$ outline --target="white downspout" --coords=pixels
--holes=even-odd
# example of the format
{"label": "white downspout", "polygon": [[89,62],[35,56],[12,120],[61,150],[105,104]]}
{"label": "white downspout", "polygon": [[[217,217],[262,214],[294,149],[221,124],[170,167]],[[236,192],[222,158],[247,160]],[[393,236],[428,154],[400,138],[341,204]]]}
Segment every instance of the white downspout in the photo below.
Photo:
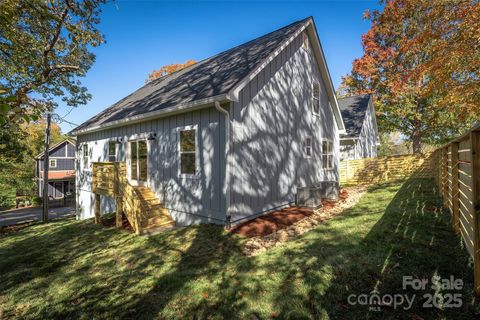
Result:
{"label": "white downspout", "polygon": [[229,112],[221,107],[219,101],[215,101],[215,108],[220,112],[225,115],[225,136],[226,146],[225,144],[226,152],[226,162],[225,177],[223,189],[226,199],[226,228],[230,228],[231,226],[230,193],[230,179],[231,155],[230,122],[230,116]]}

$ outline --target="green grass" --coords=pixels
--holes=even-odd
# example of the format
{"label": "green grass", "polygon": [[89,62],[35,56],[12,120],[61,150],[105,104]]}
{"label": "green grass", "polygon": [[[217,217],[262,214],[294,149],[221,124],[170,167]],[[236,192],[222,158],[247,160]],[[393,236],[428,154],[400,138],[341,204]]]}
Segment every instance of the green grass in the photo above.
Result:
{"label": "green grass", "polygon": [[[343,319],[408,319],[435,318],[474,319],[479,306],[472,297],[473,275],[471,261],[458,236],[451,231],[449,215],[438,209],[441,205],[435,194],[432,181],[413,180],[402,184],[381,185],[371,188],[356,206],[295,240],[256,257],[248,258],[241,254],[242,239],[227,233],[220,227],[206,225],[179,229],[148,238],[140,237],[112,228],[103,228],[86,221],[67,220],[35,225],[17,232],[0,236],[0,318],[59,318],[107,319],[114,318],[211,318],[270,319],[274,317],[296,319],[320,318]],[[454,293],[462,293],[463,306],[456,309],[422,308],[424,294],[434,290],[418,291],[402,290],[402,276],[431,278],[434,274],[446,278],[451,275],[464,281],[463,289]],[[381,294],[417,294],[411,310],[383,306],[380,311],[370,310],[368,306],[349,305],[347,298],[352,294],[370,293],[374,289]]]}

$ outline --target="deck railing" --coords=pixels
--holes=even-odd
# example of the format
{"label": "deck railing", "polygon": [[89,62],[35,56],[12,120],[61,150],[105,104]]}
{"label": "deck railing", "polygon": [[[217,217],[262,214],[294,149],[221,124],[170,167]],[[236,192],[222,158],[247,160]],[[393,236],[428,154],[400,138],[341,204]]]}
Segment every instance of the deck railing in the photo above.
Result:
{"label": "deck railing", "polygon": [[141,225],[140,221],[141,213],[141,205],[139,197],[136,190],[129,182],[126,176],[126,166],[125,162],[94,162],[93,169],[92,189],[95,196],[95,219],[96,223],[100,223],[100,195],[115,197],[116,201],[116,223],[117,227],[122,226],[122,214],[124,213],[127,219],[137,234],[141,234]]}
{"label": "deck railing", "polygon": [[433,153],[435,168],[434,176],[437,187],[442,197],[444,206],[449,209],[452,216],[452,226],[455,231],[460,234],[470,255],[471,255],[474,261],[474,268],[475,290],[477,296],[480,296],[480,185],[480,125],[477,125],[466,134],[452,141],[438,149]]}

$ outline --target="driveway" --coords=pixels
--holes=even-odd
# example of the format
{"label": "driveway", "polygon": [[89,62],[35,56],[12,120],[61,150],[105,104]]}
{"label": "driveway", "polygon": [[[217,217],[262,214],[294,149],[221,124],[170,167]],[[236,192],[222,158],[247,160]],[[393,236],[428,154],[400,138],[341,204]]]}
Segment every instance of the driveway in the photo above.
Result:
{"label": "driveway", "polygon": [[[0,227],[5,226],[26,222],[33,221],[40,221],[42,214],[42,207],[32,207],[28,208],[23,208],[15,209],[4,211],[0,211]],[[53,208],[49,210],[49,220],[54,219],[71,216],[75,214],[75,209],[71,207],[60,207],[58,208]]]}

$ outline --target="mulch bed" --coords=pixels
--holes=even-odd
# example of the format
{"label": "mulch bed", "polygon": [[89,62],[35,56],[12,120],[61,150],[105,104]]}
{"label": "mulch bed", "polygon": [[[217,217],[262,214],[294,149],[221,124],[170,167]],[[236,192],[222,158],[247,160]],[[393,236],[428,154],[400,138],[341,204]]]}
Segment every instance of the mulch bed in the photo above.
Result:
{"label": "mulch bed", "polygon": [[[315,212],[311,209],[303,207],[289,207],[279,210],[272,211],[254,219],[240,224],[231,229],[230,231],[239,235],[250,238],[255,237],[263,237],[279,230],[284,229],[307,217],[312,215]],[[327,210],[332,209],[339,200],[344,200],[348,198],[348,191],[343,188],[340,192],[338,200],[322,200],[322,209]]]}
{"label": "mulch bed", "polygon": [[278,230],[283,229],[291,225],[300,220],[313,214],[313,210],[302,207],[289,207],[283,209],[270,212],[251,220],[240,224],[231,229],[231,232],[247,237],[265,236]]}

